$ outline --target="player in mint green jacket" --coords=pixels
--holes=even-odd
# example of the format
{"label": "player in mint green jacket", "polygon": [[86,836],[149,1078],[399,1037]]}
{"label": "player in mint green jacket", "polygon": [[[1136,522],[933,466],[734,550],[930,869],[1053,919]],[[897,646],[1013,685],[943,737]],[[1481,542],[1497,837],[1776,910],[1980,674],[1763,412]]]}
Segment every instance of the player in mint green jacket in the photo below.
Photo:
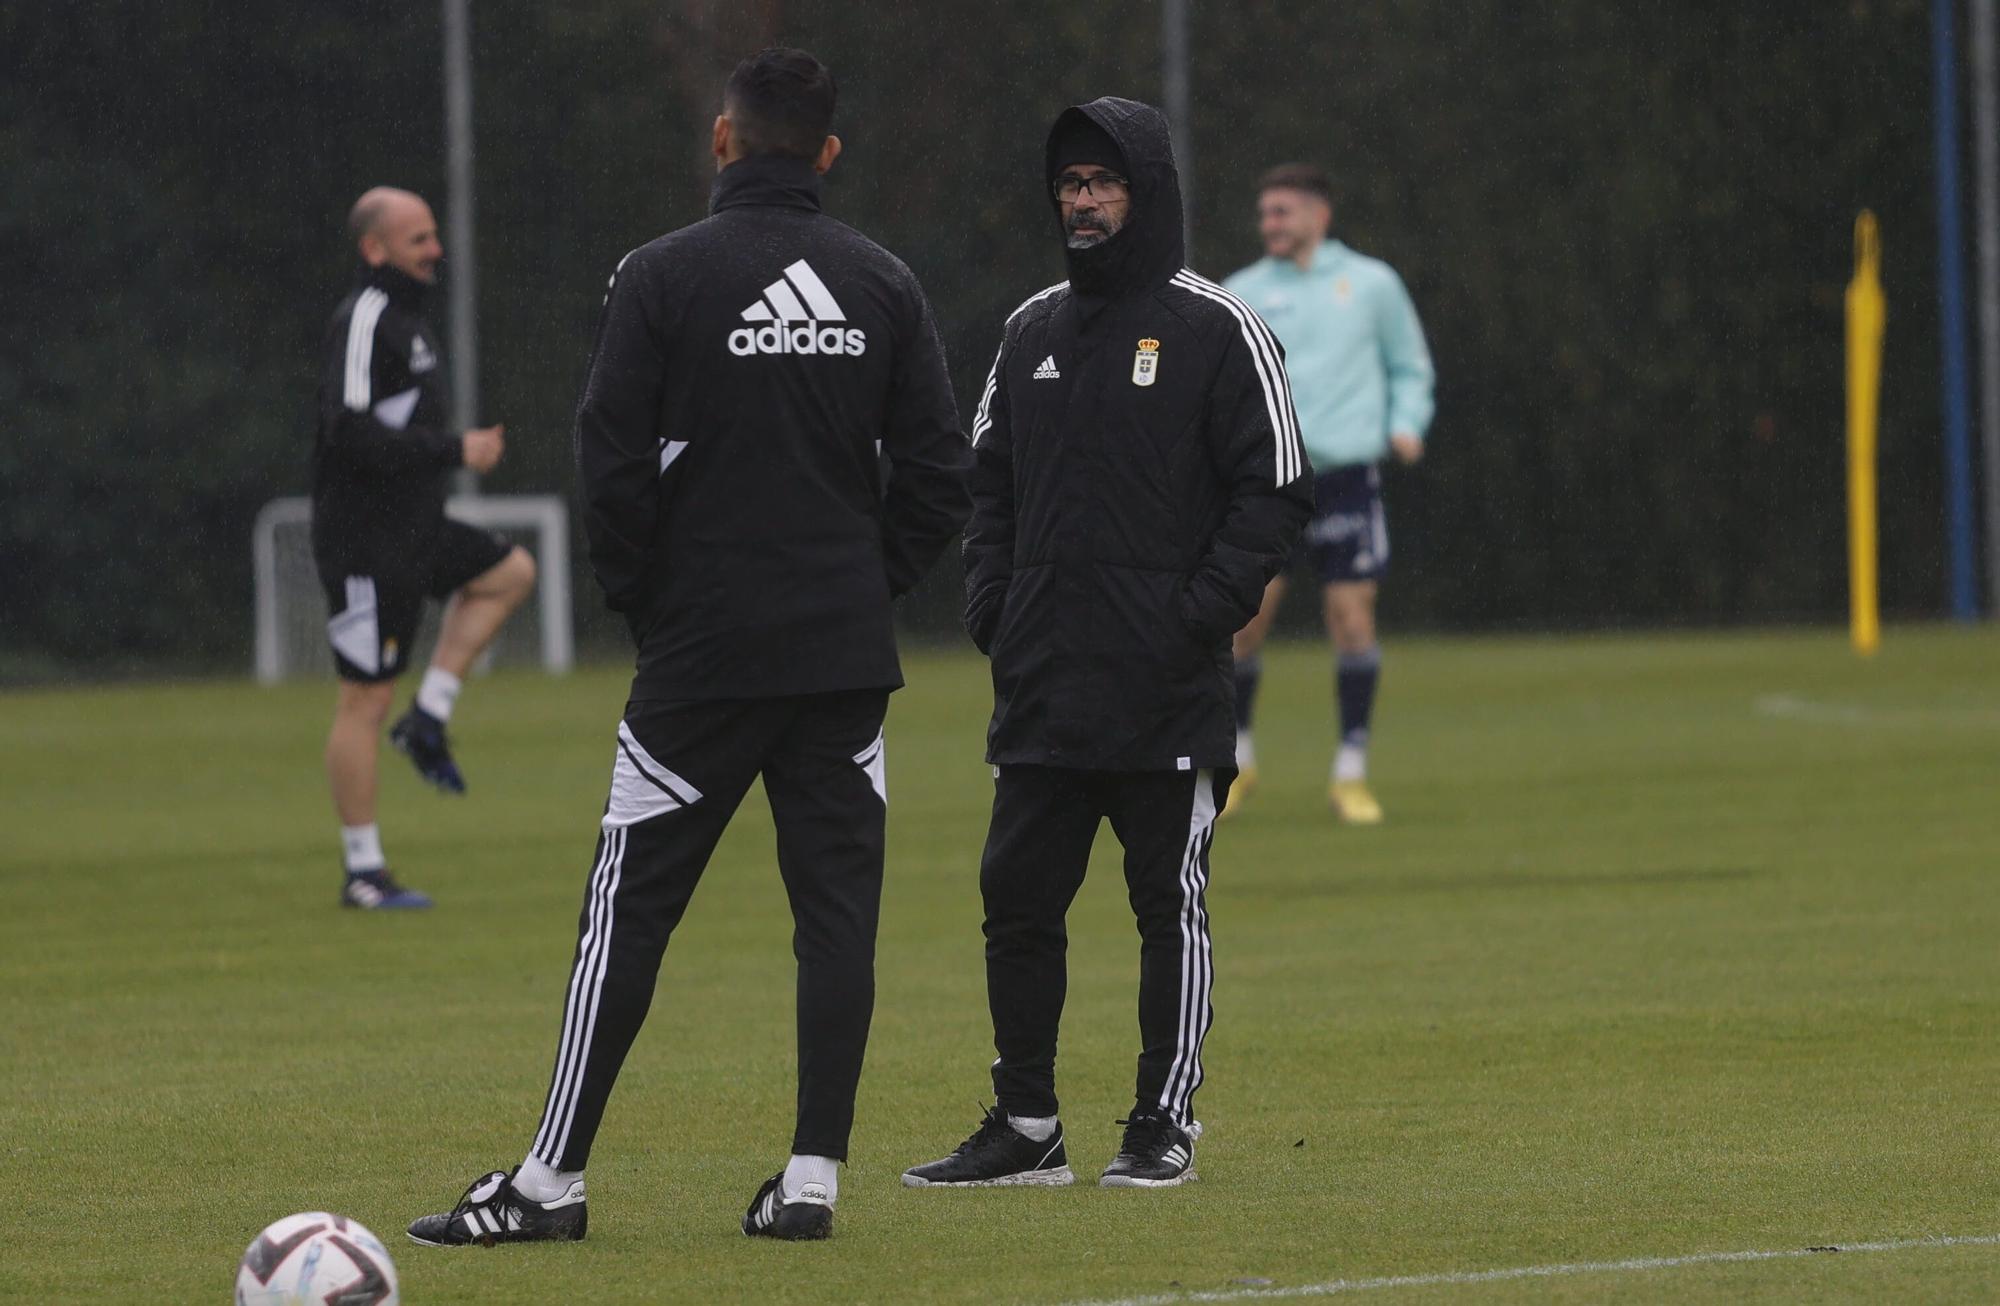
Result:
{"label": "player in mint green jacket", "polygon": [[[1381,661],[1375,630],[1375,600],[1390,551],[1377,464],[1392,454],[1405,464],[1420,460],[1433,411],[1433,366],[1416,311],[1400,278],[1389,266],[1328,237],[1332,216],[1331,187],[1319,168],[1294,164],[1274,168],[1259,181],[1258,218],[1267,256],[1229,277],[1224,284],[1253,307],[1282,341],[1304,444],[1315,470],[1315,514],[1298,547],[1311,558],[1321,584],[1324,620],[1335,651],[1340,738],[1328,795],[1340,818],[1359,825],[1380,822],[1383,810],[1366,784],[1367,744]],[[1251,712],[1261,672],[1258,653],[1287,587],[1283,572],[1268,587],[1261,611],[1235,640],[1239,775],[1226,807],[1235,808],[1257,779]]]}

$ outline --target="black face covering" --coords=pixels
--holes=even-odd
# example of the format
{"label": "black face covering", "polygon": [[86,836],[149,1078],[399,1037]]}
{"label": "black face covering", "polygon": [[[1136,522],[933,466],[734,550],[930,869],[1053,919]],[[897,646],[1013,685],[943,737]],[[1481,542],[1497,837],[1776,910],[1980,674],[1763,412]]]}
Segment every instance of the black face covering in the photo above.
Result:
{"label": "black face covering", "polygon": [[[1065,249],[1072,289],[1079,299],[1104,301],[1150,292],[1167,282],[1185,263],[1181,201],[1168,124],[1163,114],[1148,104],[1112,97],[1104,97],[1063,111],[1050,131],[1045,156],[1045,184],[1051,186],[1063,167],[1092,162],[1122,172],[1131,182],[1131,198],[1124,226],[1110,237],[1084,249]],[[1099,152],[1107,141],[1116,151],[1116,160],[1084,156],[1094,148]],[[1061,208],[1051,192],[1058,228],[1063,234]]]}

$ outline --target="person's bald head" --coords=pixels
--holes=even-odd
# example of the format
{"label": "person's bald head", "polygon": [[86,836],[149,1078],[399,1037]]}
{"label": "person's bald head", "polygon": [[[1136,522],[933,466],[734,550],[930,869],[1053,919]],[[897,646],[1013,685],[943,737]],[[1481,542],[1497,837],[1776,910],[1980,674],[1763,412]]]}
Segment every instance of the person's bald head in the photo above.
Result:
{"label": "person's bald head", "polygon": [[413,192],[391,187],[374,187],[358,198],[348,213],[348,231],[365,263],[372,267],[390,266],[425,284],[434,283],[443,253],[434,216],[425,200]]}

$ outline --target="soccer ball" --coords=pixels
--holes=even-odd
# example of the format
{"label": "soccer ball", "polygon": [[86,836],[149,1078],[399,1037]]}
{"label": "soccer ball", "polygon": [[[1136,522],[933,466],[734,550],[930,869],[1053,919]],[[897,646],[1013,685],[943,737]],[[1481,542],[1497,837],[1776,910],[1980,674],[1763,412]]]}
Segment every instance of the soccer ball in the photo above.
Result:
{"label": "soccer ball", "polygon": [[396,1271],[381,1240],[358,1222],[322,1211],[291,1215],[268,1226],[245,1251],[236,1280],[235,1301],[238,1306],[400,1306]]}

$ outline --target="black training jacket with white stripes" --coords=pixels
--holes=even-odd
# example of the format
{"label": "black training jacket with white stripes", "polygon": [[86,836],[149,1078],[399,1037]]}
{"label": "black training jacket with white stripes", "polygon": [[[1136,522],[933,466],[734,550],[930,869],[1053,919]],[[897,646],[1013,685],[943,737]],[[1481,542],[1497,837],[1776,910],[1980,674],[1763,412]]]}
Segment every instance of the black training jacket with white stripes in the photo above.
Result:
{"label": "black training jacket with white stripes", "polygon": [[462,464],[462,441],[445,430],[447,390],[440,346],[423,313],[429,287],[387,266],[361,269],[357,283],[332,316],[325,336],[312,481],[314,547],[324,564],[372,575],[421,554],[441,523],[449,472]]}
{"label": "black training jacket with white stripes", "polygon": [[[1094,121],[1120,145],[1132,191],[1126,225],[1094,249],[1067,251],[1071,280],[1032,296],[1011,315],[974,419],[973,515],[965,536],[966,628],[990,659],[996,701],[989,731],[988,761],[1111,770],[1194,769],[1234,765],[1230,637],[1251,618],[1312,510],[1311,480],[1277,340],[1240,299],[1184,268],[1181,206],[1167,123],[1151,106],[1107,97],[1064,112]],[[1050,181],[1064,162],[1053,151],[1065,119],[1058,119],[1044,173]]]}
{"label": "black training jacket with white stripes", "polygon": [[575,424],[581,496],[591,564],[612,608],[625,615],[639,643],[633,700],[756,698],[899,686],[891,600],[910,588],[960,529],[970,508],[965,479],[970,457],[930,307],[911,270],[879,246],[821,211],[821,178],[804,160],[753,156],[719,173],[709,217],[627,254],[612,276]]}

